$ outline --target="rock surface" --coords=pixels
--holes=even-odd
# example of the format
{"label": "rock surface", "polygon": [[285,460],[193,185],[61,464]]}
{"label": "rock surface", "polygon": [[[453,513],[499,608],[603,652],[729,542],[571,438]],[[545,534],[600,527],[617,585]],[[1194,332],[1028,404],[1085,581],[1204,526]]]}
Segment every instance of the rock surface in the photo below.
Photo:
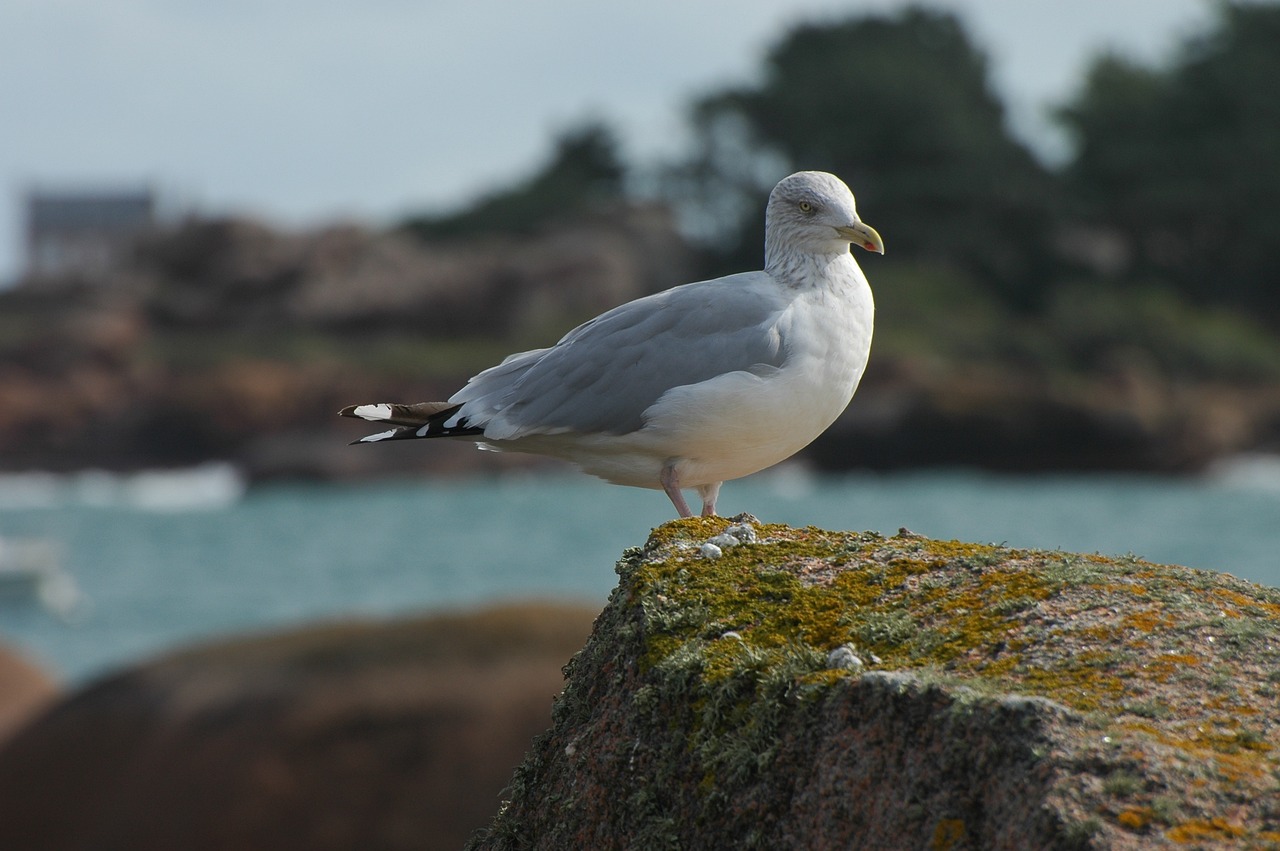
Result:
{"label": "rock surface", "polygon": [[710,559],[702,547],[731,523],[716,517],[668,523],[619,563],[620,582],[585,648],[573,659],[551,730],[541,738],[511,783],[511,798],[473,849],[653,848],[1116,849],[1156,847],[1275,847],[1280,837],[1280,592],[1215,573],[1120,559],[929,540],[904,532],[894,537],[754,524],[756,541],[723,547]]}
{"label": "rock surface", "polygon": [[458,615],[376,624],[341,624],[211,645],[159,659],[86,687],[29,725],[0,751],[0,848],[156,851],[215,849],[290,851],[344,849],[458,849],[496,810],[502,789],[533,737],[549,725],[552,698],[562,685],[561,667],[587,636],[595,611],[570,606],[529,604]]}
{"label": "rock surface", "polygon": [[5,741],[25,724],[28,720],[54,700],[60,690],[54,680],[40,668],[12,650],[0,646],[0,744]]}
{"label": "rock surface", "polygon": [[157,325],[243,330],[247,328],[382,329],[407,328],[420,335],[477,333],[492,336],[545,332],[544,325],[571,316],[586,319],[621,302],[663,288],[686,272],[690,255],[664,207],[621,204],[584,221],[563,223],[531,235],[503,234],[430,244],[400,232],[379,232],[355,226],[334,226],[304,233],[284,233],[246,219],[194,221],[140,245],[134,263],[109,284],[135,293]]}
{"label": "rock surface", "polygon": [[630,204],[530,234],[480,237],[426,245],[402,233],[337,226],[309,232],[285,232],[245,219],[195,220],[154,235],[139,245],[130,262],[99,280],[38,280],[0,294],[0,446],[0,470],[139,469],[190,466],[213,460],[234,462],[255,479],[301,477],[334,479],[392,473],[445,472],[462,462],[471,471],[495,468],[495,461],[428,452],[361,452],[345,446],[361,433],[335,413],[353,400],[445,398],[476,372],[516,350],[549,344],[571,327],[615,305],[688,279],[692,257],[664,208]]}

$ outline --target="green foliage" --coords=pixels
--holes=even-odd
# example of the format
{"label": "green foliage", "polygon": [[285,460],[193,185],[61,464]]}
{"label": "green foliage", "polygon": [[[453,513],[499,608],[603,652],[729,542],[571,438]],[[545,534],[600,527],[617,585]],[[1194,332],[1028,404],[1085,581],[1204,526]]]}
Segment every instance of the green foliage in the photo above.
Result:
{"label": "green foliage", "polygon": [[1086,372],[1132,368],[1184,376],[1238,380],[1274,380],[1280,377],[1280,340],[1251,318],[1226,308],[1197,308],[1166,286],[1137,287],[1108,281],[1059,287],[1046,314],[1045,325],[1058,344],[1063,367]]}
{"label": "green foliage", "polygon": [[[826,169],[845,177],[858,194],[860,210],[886,237],[890,257],[867,266],[877,289],[877,355],[940,362],[1016,363],[1052,374],[1140,369],[1208,378],[1270,380],[1280,376],[1280,347],[1265,330],[1280,319],[1280,96],[1280,4],[1222,3],[1212,29],[1187,43],[1163,66],[1145,67],[1115,56],[1099,57],[1080,92],[1059,114],[1078,144],[1074,156],[1058,174],[1047,171],[1009,134],[1002,105],[990,86],[987,60],[953,15],[921,8],[797,26],[773,45],[755,82],[710,92],[692,106],[693,151],[669,171],[661,190],[708,243],[708,275],[760,267],[764,200],[775,179],[796,168]],[[407,226],[423,236],[451,236],[480,231],[525,231],[621,196],[625,173],[612,132],[597,123],[563,134],[550,161],[536,176],[450,216],[417,218]],[[1083,223],[1106,238],[1075,253],[1066,237]],[[1109,265],[1083,255],[1091,246],[1113,243],[1120,249]]]}
{"label": "green foliage", "polygon": [[864,216],[885,235],[891,252],[959,265],[1014,306],[1034,304],[1046,256],[1046,230],[1053,196],[1051,179],[1007,132],[1002,107],[990,88],[985,57],[971,44],[956,17],[912,7],[892,17],[864,17],[833,24],[804,25],[792,31],[769,54],[760,85],[712,94],[696,104],[693,117],[698,147],[692,162],[679,173],[678,192],[695,199],[742,199],[705,206],[704,215],[723,218],[738,209],[737,251],[725,264],[740,268],[758,262],[762,242],[761,213],[764,195],[775,179],[795,168],[827,169],[844,177],[856,189]]}
{"label": "green foliage", "polygon": [[1096,62],[1080,95],[1059,114],[1076,139],[1079,151],[1067,171],[1068,187],[1087,215],[1121,230],[1134,255],[1133,279],[1160,277],[1199,303],[1224,303],[1262,312],[1272,323],[1280,319],[1280,239],[1280,102],[1275,87],[1280,78],[1280,4],[1222,3],[1214,30],[1186,43],[1168,68],[1144,68],[1113,56]]}
{"label": "green foliage", "polygon": [[970,276],[946,265],[902,261],[885,264],[875,270],[874,279],[877,313],[875,357],[916,359],[934,357],[970,361],[987,361],[999,359],[1020,326],[1005,307]]}
{"label": "green foliage", "polygon": [[1030,317],[1016,314],[967,276],[943,265],[901,263],[887,264],[875,274],[877,308],[876,357],[929,362],[996,364],[1015,363],[1048,374],[1090,374],[1137,370],[1145,374],[1248,381],[1280,379],[1280,340],[1258,321],[1226,307],[1197,307],[1166,285],[1155,281],[1143,286],[1116,280],[1078,280],[1055,287],[1042,311]]}
{"label": "green foliage", "polygon": [[[670,197],[701,215],[702,231],[717,238],[715,274],[759,265],[763,200],[773,180],[793,168],[822,168],[844,176],[859,194],[860,210],[885,236],[893,262],[875,264],[880,352],[982,360],[1014,359],[1064,369],[1092,370],[1141,361],[1161,371],[1249,379],[1277,376],[1278,350],[1259,324],[1280,322],[1280,107],[1273,83],[1280,79],[1280,4],[1221,4],[1215,28],[1185,45],[1166,67],[1145,68],[1111,55],[1097,60],[1080,95],[1060,113],[1079,144],[1074,158],[1058,175],[1046,173],[1007,132],[1000,103],[990,90],[985,59],[951,15],[912,7],[891,17],[872,16],[797,27],[768,54],[759,83],[708,94],[693,109],[696,150],[670,183]],[[1118,238],[1124,260],[1104,275],[1089,267],[1091,259],[1048,246],[1055,234],[1082,220]]]}
{"label": "green foliage", "polygon": [[453,237],[489,232],[529,233],[551,221],[573,218],[601,204],[621,197],[626,170],[619,156],[616,138],[607,126],[596,121],[571,130],[558,137],[550,162],[531,178],[511,188],[493,193],[458,212],[440,216],[417,216],[403,223],[406,229],[425,238]]}

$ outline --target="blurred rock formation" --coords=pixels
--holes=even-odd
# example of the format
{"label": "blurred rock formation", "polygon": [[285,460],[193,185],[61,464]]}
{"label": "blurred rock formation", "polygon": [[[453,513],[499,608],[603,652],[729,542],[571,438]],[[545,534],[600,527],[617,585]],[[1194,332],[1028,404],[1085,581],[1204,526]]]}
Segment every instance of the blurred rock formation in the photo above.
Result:
{"label": "blurred rock formation", "polygon": [[534,736],[550,723],[551,701],[562,685],[561,668],[587,637],[595,611],[564,605],[525,604],[461,614],[382,623],[340,623],[206,645],[160,658],[90,684],[53,706],[0,748],[0,847],[30,851],[215,849],[325,851],[329,849],[458,849],[496,810],[505,783]]}

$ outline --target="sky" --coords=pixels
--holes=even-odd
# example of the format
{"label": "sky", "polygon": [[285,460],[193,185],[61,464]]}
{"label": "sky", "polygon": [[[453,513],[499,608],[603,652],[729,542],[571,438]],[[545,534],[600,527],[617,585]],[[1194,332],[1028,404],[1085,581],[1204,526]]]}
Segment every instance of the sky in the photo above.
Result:
{"label": "sky", "polygon": [[[907,0],[651,0],[639,5],[586,0],[219,0],[0,0],[0,282],[13,278],[21,264],[22,197],[28,190],[153,186],[172,209],[253,215],[285,227],[306,227],[343,219],[383,224],[409,212],[445,210],[528,174],[546,158],[555,134],[588,119],[602,119],[618,130],[626,160],[642,166],[679,156],[685,139],[684,109],[699,95],[753,80],[768,49],[797,23],[900,10]],[[1011,127],[1046,157],[1061,156],[1065,145],[1047,118],[1047,109],[1073,95],[1091,58],[1106,50],[1157,63],[1213,17],[1211,0],[935,0],[927,5],[955,12],[990,59],[994,84],[1009,108]]]}

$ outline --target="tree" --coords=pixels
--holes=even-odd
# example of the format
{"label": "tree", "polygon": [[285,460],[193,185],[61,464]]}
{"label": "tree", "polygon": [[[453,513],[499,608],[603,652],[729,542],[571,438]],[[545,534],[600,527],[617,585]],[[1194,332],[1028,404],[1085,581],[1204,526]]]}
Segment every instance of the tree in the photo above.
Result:
{"label": "tree", "polygon": [[439,216],[416,216],[403,224],[410,231],[426,238],[451,237],[487,232],[530,232],[551,221],[576,217],[596,206],[622,197],[626,170],[620,158],[615,134],[604,123],[592,122],[565,132],[556,139],[553,153],[548,163],[533,176],[511,188],[493,193],[455,213]]}
{"label": "tree", "polygon": [[697,103],[692,112],[698,151],[677,173],[676,198],[694,203],[704,223],[729,220],[737,234],[733,266],[760,261],[762,201],[749,206],[744,199],[760,199],[779,176],[798,168],[830,170],[850,183],[868,220],[884,233],[891,252],[963,266],[1009,302],[1024,307],[1036,304],[1047,271],[1047,229],[1053,204],[1054,181],[1007,131],[1002,106],[990,89],[985,57],[972,45],[958,20],[949,14],[911,7],[892,17],[862,17],[842,22],[804,25],[794,30],[768,53],[761,84],[711,94]]}
{"label": "tree", "polygon": [[1166,280],[1195,300],[1224,302],[1262,313],[1274,324],[1280,316],[1280,156],[1280,93],[1280,6],[1272,4],[1222,4],[1215,29],[1186,43],[1167,68],[1146,68],[1112,56],[1096,61],[1080,94],[1059,115],[1075,137],[1078,149],[1066,172],[1069,188],[1091,218],[1121,231],[1133,257],[1129,278]]}

